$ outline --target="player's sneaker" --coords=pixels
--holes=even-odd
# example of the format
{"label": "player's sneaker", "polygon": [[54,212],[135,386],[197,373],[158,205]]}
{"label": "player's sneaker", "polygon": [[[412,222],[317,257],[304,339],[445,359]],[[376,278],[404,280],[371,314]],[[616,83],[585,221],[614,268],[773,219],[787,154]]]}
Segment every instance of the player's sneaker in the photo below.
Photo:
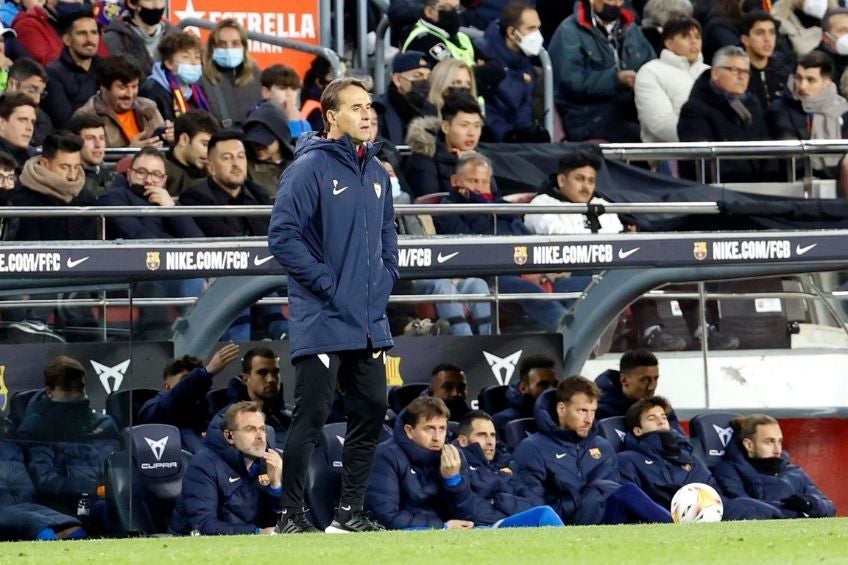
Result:
{"label": "player's sneaker", "polygon": [[343,534],[359,532],[365,532],[384,531],[385,529],[382,525],[375,521],[370,519],[363,511],[351,512],[346,520],[337,514],[334,520],[325,530],[326,533],[333,534]]}
{"label": "player's sneaker", "polygon": [[318,531],[306,516],[306,512],[297,512],[290,515],[284,510],[276,526],[275,531],[279,534],[288,534],[313,533]]}

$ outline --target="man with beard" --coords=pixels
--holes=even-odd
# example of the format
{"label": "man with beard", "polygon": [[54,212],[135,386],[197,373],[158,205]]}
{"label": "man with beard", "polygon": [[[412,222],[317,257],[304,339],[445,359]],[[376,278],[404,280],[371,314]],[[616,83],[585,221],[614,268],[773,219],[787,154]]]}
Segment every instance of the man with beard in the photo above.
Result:
{"label": "man with beard", "polygon": [[417,51],[408,51],[395,56],[392,65],[392,80],[387,92],[374,100],[373,105],[378,114],[378,124],[381,135],[395,145],[404,144],[408,125],[413,119],[424,116],[436,116],[437,112],[435,107],[427,101],[430,86],[429,82],[430,66],[424,53]]}
{"label": "man with beard", "polygon": [[[657,396],[640,400],[630,407],[625,418],[626,434],[624,438],[624,450],[617,454],[619,469],[622,479],[630,481],[638,486],[660,506],[669,507],[675,493],[686,484],[699,483],[710,485],[720,492],[719,487],[706,465],[693,455],[693,447],[689,440],[671,428],[668,417],[671,407],[665,398]],[[730,499],[725,497],[723,520],[732,520],[781,518],[779,512],[768,504],[746,497]]]}
{"label": "man with beard", "polygon": [[509,407],[492,415],[492,420],[500,438],[504,438],[504,428],[509,421],[521,418],[533,417],[533,408],[536,400],[544,391],[556,387],[558,383],[555,367],[555,361],[547,355],[530,355],[521,360],[519,367],[519,382],[510,386],[507,391],[506,396]]}
{"label": "man with beard", "polygon": [[756,414],[735,420],[731,424],[734,430],[733,440],[729,443],[723,459],[714,468],[714,475],[724,494],[730,498],[749,497],[768,503],[780,512],[782,518],[833,517],[836,511],[833,503],[813,482],[801,467],[791,463],[789,456],[782,448],[783,436],[778,420],[764,414]]}
{"label": "man with beard", "polygon": [[184,477],[181,495],[176,504],[170,527],[174,533],[186,535],[197,529],[202,535],[248,534],[273,534],[276,518],[282,509],[281,504],[283,462],[279,452],[267,447],[265,422],[261,409],[255,402],[239,402],[227,409],[220,426],[207,442],[209,448],[194,456]]}
{"label": "man with beard", "polygon": [[435,397],[441,399],[449,409],[451,421],[460,421],[470,409],[467,400],[467,382],[465,373],[460,367],[449,363],[442,363],[433,368],[431,375],[431,382],[426,392],[427,396]]}
{"label": "man with beard", "polygon": [[128,58],[121,56],[111,56],[104,59],[95,71],[99,91],[74,113],[74,115],[96,115],[104,117],[107,147],[161,147],[164,141],[173,142],[173,124],[164,121],[153,101],[138,96],[139,83],[142,76],[141,72]]}

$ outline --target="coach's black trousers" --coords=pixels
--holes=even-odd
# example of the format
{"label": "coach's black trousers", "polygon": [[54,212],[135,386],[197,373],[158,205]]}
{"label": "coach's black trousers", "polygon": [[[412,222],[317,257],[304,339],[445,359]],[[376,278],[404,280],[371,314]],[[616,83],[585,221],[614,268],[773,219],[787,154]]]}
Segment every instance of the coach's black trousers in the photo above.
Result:
{"label": "coach's black trousers", "polygon": [[340,504],[357,511],[362,508],[369,476],[372,469],[377,445],[387,406],[384,355],[382,351],[370,349],[304,356],[294,360],[296,382],[295,393],[296,404],[285,450],[283,478],[284,505],[289,511],[296,512],[302,509],[307,469],[322,428],[331,409],[337,387],[343,399],[347,424],[343,454],[343,473]]}

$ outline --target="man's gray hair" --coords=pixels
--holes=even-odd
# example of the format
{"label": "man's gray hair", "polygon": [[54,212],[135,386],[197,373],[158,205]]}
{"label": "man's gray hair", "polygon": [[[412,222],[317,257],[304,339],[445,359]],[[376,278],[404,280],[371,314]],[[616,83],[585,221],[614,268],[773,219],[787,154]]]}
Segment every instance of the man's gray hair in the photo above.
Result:
{"label": "man's gray hair", "polygon": [[693,7],[690,0],[649,0],[643,10],[642,28],[660,28],[664,26],[667,21],[673,17],[687,16],[691,17],[693,13]]}
{"label": "man's gray hair", "polygon": [[455,174],[459,174],[466,167],[474,165],[484,165],[491,171],[493,171],[491,160],[481,153],[472,151],[462,155],[462,156],[458,158],[454,171]]}
{"label": "man's gray hair", "polygon": [[712,68],[723,66],[728,58],[737,57],[747,59],[749,59],[749,56],[745,50],[739,46],[729,45],[721,48],[715,53],[712,59]]}

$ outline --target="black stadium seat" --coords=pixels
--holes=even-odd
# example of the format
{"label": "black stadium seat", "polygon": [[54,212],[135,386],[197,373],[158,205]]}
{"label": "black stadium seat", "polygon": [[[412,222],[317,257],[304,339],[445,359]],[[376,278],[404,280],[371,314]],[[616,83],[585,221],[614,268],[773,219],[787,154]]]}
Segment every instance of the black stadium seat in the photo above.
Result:
{"label": "black stadium seat", "polygon": [[228,391],[226,387],[211,389],[206,395],[210,417],[214,416],[223,408],[229,404]]}
{"label": "black stadium seat", "polygon": [[159,392],[158,390],[149,388],[135,388],[120,390],[110,393],[106,401],[106,413],[112,417],[119,429],[123,429],[138,424],[138,415],[141,408],[148,400],[156,396]]}
{"label": "black stadium seat", "polygon": [[10,435],[14,433],[21,422],[29,402],[35,394],[42,390],[41,388],[32,389],[13,392],[9,400],[7,423],[7,431]]}
{"label": "black stadium seat", "polygon": [[534,418],[520,418],[507,423],[504,429],[504,441],[510,450],[514,450],[522,440],[537,431],[537,425]]}
{"label": "black stadium seat", "polygon": [[739,414],[727,412],[715,412],[695,416],[690,421],[690,432],[695,452],[711,469],[722,458],[728,445],[733,438],[733,431],[730,425],[731,421],[741,416]]}
{"label": "black stadium seat", "polygon": [[[332,522],[340,496],[342,469],[342,453],[347,424],[341,422],[324,425],[308,467],[305,494],[306,503],[310,511],[313,524],[322,531]],[[379,441],[385,441],[391,437],[391,432],[384,426]]]}
{"label": "black stadium seat", "polygon": [[478,405],[480,409],[491,415],[501,411],[509,407],[506,397],[506,393],[508,389],[508,385],[494,385],[482,389],[478,395]]}
{"label": "black stadium seat", "polygon": [[119,535],[149,535],[166,533],[175,503],[181,492],[182,480],[191,458],[190,454],[181,449],[180,432],[173,426],[158,424],[146,424],[129,428],[126,433],[126,442],[130,449],[113,453],[106,462],[106,500],[111,515],[115,520]]}
{"label": "black stadium seat", "polygon": [[623,442],[626,432],[624,416],[612,416],[598,421],[598,428],[600,435],[604,437],[612,446],[617,453],[623,449]]}
{"label": "black stadium seat", "polygon": [[397,415],[413,400],[422,394],[422,392],[430,386],[426,383],[411,383],[396,387],[391,388],[388,393],[388,402],[389,406]]}

